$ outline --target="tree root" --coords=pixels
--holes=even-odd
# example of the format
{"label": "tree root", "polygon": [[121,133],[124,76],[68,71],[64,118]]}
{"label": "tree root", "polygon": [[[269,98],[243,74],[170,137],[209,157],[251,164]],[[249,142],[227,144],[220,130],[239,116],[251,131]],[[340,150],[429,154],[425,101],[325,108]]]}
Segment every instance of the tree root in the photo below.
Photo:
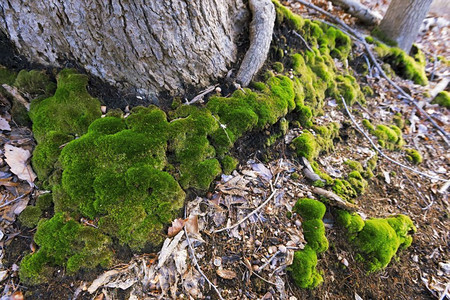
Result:
{"label": "tree root", "polygon": [[253,77],[260,69],[264,63],[269,52],[276,15],[273,3],[269,0],[250,0],[249,5],[253,15],[252,21],[250,25],[250,46],[245,55],[236,77],[236,82],[245,87],[250,83]]}

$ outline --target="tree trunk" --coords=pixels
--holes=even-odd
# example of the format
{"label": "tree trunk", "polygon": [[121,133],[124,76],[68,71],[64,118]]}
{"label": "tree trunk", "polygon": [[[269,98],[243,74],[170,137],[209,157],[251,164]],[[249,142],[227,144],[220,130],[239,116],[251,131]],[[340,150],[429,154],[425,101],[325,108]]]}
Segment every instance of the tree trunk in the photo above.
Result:
{"label": "tree trunk", "polygon": [[0,27],[14,43],[20,52],[32,61],[48,65],[64,67],[66,61],[75,61],[90,73],[128,92],[154,99],[161,92],[168,92],[172,94],[180,94],[190,86],[206,86],[226,74],[237,60],[237,37],[244,32],[249,20],[249,12],[243,0],[151,0],[121,0],[103,1],[81,0],[73,1],[51,0],[42,1],[1,0],[0,5]]}
{"label": "tree trunk", "polygon": [[380,24],[379,29],[386,38],[397,43],[396,45],[408,53],[411,48],[412,44],[416,38],[421,24],[423,20],[426,16],[431,4],[432,0],[392,0],[384,17]]}

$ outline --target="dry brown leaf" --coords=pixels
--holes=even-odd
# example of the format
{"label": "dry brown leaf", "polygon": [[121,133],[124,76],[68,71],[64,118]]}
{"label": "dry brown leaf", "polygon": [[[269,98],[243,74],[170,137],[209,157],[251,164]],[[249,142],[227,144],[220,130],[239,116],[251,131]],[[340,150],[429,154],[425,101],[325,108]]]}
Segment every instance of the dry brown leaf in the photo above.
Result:
{"label": "dry brown leaf", "polygon": [[237,275],[234,271],[225,269],[218,269],[216,272],[218,276],[224,279],[228,279],[229,280],[234,279]]}
{"label": "dry brown leaf", "polygon": [[190,216],[185,223],[185,228],[188,233],[195,235],[199,235],[198,216],[196,215],[194,216]]}
{"label": "dry brown leaf", "polygon": [[31,186],[35,179],[36,176],[31,167],[28,161],[31,155],[30,151],[17,147],[7,144],[5,147],[5,155],[7,164],[10,166],[12,172],[17,175],[19,179],[27,181]]}
{"label": "dry brown leaf", "polygon": [[10,298],[12,300],[23,300],[24,298],[23,293],[21,291],[17,291],[13,293]]}
{"label": "dry brown leaf", "polygon": [[172,225],[168,230],[168,235],[169,237],[173,237],[179,233],[182,229],[185,224],[186,220],[184,220],[180,218],[179,218],[172,221]]}

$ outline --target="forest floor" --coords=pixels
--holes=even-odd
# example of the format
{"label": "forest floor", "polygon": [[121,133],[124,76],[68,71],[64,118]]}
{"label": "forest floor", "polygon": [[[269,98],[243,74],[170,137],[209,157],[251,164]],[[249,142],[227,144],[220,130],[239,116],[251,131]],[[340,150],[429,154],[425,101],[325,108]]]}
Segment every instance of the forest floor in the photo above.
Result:
{"label": "forest floor", "polygon": [[[18,299],[141,299],[144,294],[150,299],[165,298],[187,299],[191,297],[201,299],[231,299],[443,299],[450,299],[450,245],[448,187],[442,181],[431,180],[380,157],[364,194],[355,199],[359,214],[365,218],[380,218],[402,213],[410,217],[417,228],[412,245],[399,253],[383,271],[368,274],[362,263],[355,261],[355,250],[342,229],[334,221],[335,208],[329,205],[324,220],[330,249],[318,257],[318,269],[323,273],[324,283],[315,289],[305,290],[296,287],[286,269],[292,261],[294,251],[305,247],[301,223],[296,216],[289,213],[297,200],[302,197],[318,198],[309,179],[302,175],[304,167],[292,154],[288,143],[299,134],[299,129],[291,129],[287,135],[277,140],[270,148],[262,150],[271,131],[249,135],[241,139],[234,150],[234,155],[240,158],[240,166],[230,175],[223,175],[207,195],[190,194],[183,218],[176,220],[170,228],[169,236],[160,252],[137,255],[124,251],[121,264],[107,271],[98,269],[71,277],[65,275],[62,268],[57,269],[49,284],[33,287],[22,286],[18,279],[18,265],[25,254],[35,250],[32,238],[34,231],[26,229],[16,219],[17,215],[42,192],[32,188],[27,182],[30,175],[27,165],[34,143],[31,130],[8,121],[12,114],[8,100],[0,96],[2,106],[0,123],[1,137],[0,181],[2,192],[0,207],[1,220],[0,243],[2,264],[0,270],[1,300]],[[416,166],[407,161],[402,152],[383,150],[386,155],[407,166],[429,175],[450,179],[450,152],[442,134],[427,121],[422,114],[372,69],[368,76],[355,74],[360,84],[372,87],[374,94],[364,106],[354,105],[352,112],[358,124],[366,117],[378,124],[390,123],[394,113],[400,113],[408,124],[403,131],[406,147],[416,149],[423,155],[423,162]],[[441,55],[450,60],[448,25],[440,23],[424,30],[417,43],[427,57],[427,74],[430,81],[428,86],[422,87],[396,77],[395,82],[406,90],[440,126],[450,133],[449,110],[434,104],[423,94],[431,90],[444,78],[450,76],[450,68],[431,59]],[[319,124],[333,121],[341,123],[340,138],[336,140],[334,150],[318,159],[319,166],[336,179],[349,172],[345,160],[354,160],[363,164],[376,154],[370,143],[356,128],[346,111],[338,107],[335,100],[329,98],[323,115],[314,121]],[[25,168],[20,178],[9,167],[4,146],[7,143],[21,149],[18,161]],[[294,1],[284,1],[293,11],[313,19],[322,19],[321,15],[300,5]],[[331,12],[362,32],[367,29],[357,24],[356,20],[337,8],[332,8]],[[383,15],[389,1],[363,1]],[[355,45],[353,57],[361,56],[364,51]],[[312,1],[323,8],[330,8],[327,1]],[[230,229],[218,232],[222,228]]]}

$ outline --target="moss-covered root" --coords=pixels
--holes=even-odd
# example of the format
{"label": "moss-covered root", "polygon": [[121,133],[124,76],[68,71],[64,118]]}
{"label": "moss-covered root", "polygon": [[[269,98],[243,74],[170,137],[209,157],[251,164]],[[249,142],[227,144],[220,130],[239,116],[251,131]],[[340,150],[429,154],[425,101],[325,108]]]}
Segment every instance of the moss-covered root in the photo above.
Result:
{"label": "moss-covered root", "polygon": [[322,219],[326,210],[325,205],[320,202],[319,201],[307,198],[303,198],[298,200],[293,210],[301,216],[303,220],[303,232],[307,245],[302,251],[295,251],[293,263],[289,270],[296,285],[302,288],[314,288],[324,281],[320,273],[316,270],[317,260],[317,254],[326,251],[328,248],[328,241],[325,235],[325,228]]}
{"label": "moss-covered root", "polygon": [[357,258],[362,261],[366,262],[367,267],[369,272],[377,271],[386,267],[399,249],[404,249],[410,246],[412,242],[412,237],[410,234],[417,230],[408,216],[400,215],[383,219],[379,218],[375,219],[371,219],[364,222],[359,215],[350,213],[345,211],[338,211],[338,215],[337,220],[339,224],[347,229],[350,237],[356,247],[358,254]]}
{"label": "moss-covered root", "polygon": [[50,266],[55,265],[60,265],[64,266],[69,274],[73,274],[82,268],[87,269],[99,266],[107,267],[112,262],[112,253],[109,249],[111,240],[106,236],[100,233],[98,229],[88,226],[84,226],[70,218],[66,215],[59,213],[54,215],[51,219],[42,219],[39,223],[34,239],[36,243],[40,248],[36,253],[26,255],[20,264],[19,274],[21,281],[33,285],[45,283],[52,270]]}

